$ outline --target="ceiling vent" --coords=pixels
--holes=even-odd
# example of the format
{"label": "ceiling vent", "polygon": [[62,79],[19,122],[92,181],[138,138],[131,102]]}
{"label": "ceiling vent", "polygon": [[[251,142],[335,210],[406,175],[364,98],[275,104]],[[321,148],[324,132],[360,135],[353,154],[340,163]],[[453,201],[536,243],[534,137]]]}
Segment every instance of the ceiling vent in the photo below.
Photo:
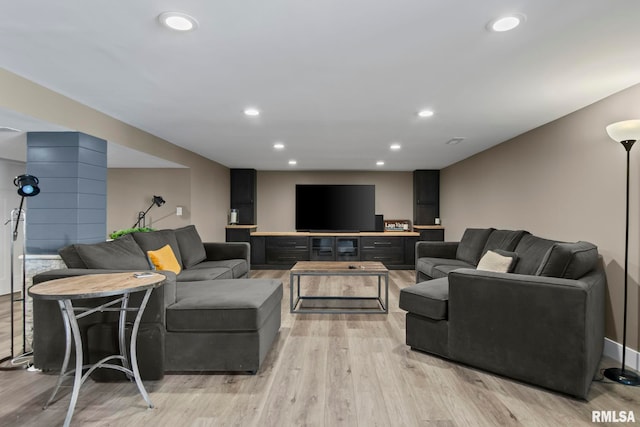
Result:
{"label": "ceiling vent", "polygon": [[458,144],[464,140],[466,138],[462,137],[455,137],[446,142],[447,145],[454,145]]}

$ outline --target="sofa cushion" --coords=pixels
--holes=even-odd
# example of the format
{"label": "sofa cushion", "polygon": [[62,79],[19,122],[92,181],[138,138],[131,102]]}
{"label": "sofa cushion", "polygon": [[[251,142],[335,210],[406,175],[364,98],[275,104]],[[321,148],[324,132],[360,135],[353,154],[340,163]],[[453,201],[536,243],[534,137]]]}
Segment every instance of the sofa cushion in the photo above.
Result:
{"label": "sofa cushion", "polygon": [[136,243],[131,235],[127,234],[115,240],[90,244],[75,244],[74,246],[86,267],[90,269],[107,269],[130,270],[148,270],[150,266],[145,254]]}
{"label": "sofa cushion", "polygon": [[233,277],[232,270],[228,268],[222,267],[212,267],[210,268],[182,270],[181,273],[176,276],[176,280],[179,282],[191,282],[211,280],[220,279],[232,279]]}
{"label": "sofa cushion", "polygon": [[448,313],[448,306],[449,286],[447,277],[423,282],[404,288],[400,292],[399,307],[405,311],[435,320],[443,320],[447,319]]}
{"label": "sofa cushion", "polygon": [[433,278],[445,277],[447,273],[443,273],[442,269],[435,269],[441,266],[452,266],[448,271],[457,268],[474,268],[474,266],[464,261],[442,258],[421,257],[417,260],[415,269]]}
{"label": "sofa cushion", "polygon": [[456,259],[466,262],[475,266],[477,265],[481,257],[484,248],[490,235],[494,230],[493,228],[481,229],[468,228],[466,229],[458,246],[456,254]]}
{"label": "sofa cushion", "polygon": [[519,258],[513,272],[517,274],[535,275],[545,256],[549,250],[556,242],[551,240],[543,239],[529,234],[522,237],[515,250]]}
{"label": "sofa cushion", "polygon": [[588,242],[581,241],[576,243],[556,243],[549,249],[540,265],[536,275],[550,277],[573,279],[578,279],[596,267],[598,259],[598,251],[596,246]]}
{"label": "sofa cushion", "polygon": [[156,270],[166,270],[178,274],[181,272],[181,267],[176,258],[170,246],[168,244],[157,250],[153,251],[147,251],[147,255],[151,264],[155,267]]}
{"label": "sofa cushion", "polygon": [[187,269],[205,260],[206,256],[204,245],[194,225],[189,225],[175,230],[175,235],[179,248],[182,259],[182,264],[186,270]]}
{"label": "sofa cushion", "polygon": [[82,268],[86,269],[87,267],[81,257],[80,257],[74,244],[72,244],[62,248],[58,250],[58,253],[67,267],[70,268]]}
{"label": "sofa cushion", "polygon": [[450,272],[462,268],[476,268],[466,263],[464,263],[468,265],[464,265],[442,264],[434,267],[433,270],[434,276],[431,276],[435,279],[438,278],[447,277]]}
{"label": "sofa cushion", "polygon": [[205,261],[195,265],[190,269],[196,270],[214,268],[223,268],[231,270],[233,278],[240,278],[245,276],[249,271],[249,266],[247,261],[243,259],[228,259],[230,260],[209,261]]}
{"label": "sofa cushion", "polygon": [[488,238],[483,251],[483,255],[490,250],[494,251],[498,249],[513,252],[521,239],[526,234],[530,234],[526,231],[522,230],[494,230]]}
{"label": "sofa cushion", "polygon": [[157,250],[168,244],[170,245],[179,264],[182,265],[182,260],[178,244],[174,230],[163,230],[148,232],[138,232],[132,233],[132,235],[138,245],[144,252]]}
{"label": "sofa cushion", "polygon": [[488,250],[478,263],[477,270],[505,273],[511,272],[513,269],[517,260],[517,255],[516,253],[498,250]]}
{"label": "sofa cushion", "polygon": [[256,331],[261,327],[274,309],[279,309],[282,297],[282,284],[279,280],[265,279],[234,279],[181,283],[177,285],[177,302],[167,308],[167,331],[193,331],[208,332],[231,331]]}

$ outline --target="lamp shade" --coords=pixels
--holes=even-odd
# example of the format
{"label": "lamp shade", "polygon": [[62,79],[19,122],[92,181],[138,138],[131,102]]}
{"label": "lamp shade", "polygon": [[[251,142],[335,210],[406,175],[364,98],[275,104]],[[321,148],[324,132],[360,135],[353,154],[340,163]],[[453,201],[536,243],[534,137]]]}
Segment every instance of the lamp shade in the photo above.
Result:
{"label": "lamp shade", "polygon": [[30,197],[39,194],[40,190],[38,186],[39,182],[38,178],[34,176],[25,174],[19,176],[14,179],[14,185],[18,187],[17,191],[20,196],[25,197]]}
{"label": "lamp shade", "polygon": [[622,121],[611,124],[606,127],[606,130],[609,136],[614,140],[618,142],[627,141],[636,141],[640,140],[640,120],[636,119],[637,120],[630,120]]}
{"label": "lamp shade", "polygon": [[157,206],[159,207],[165,203],[165,200],[161,197],[163,196],[155,196],[154,194],[153,199],[153,203]]}

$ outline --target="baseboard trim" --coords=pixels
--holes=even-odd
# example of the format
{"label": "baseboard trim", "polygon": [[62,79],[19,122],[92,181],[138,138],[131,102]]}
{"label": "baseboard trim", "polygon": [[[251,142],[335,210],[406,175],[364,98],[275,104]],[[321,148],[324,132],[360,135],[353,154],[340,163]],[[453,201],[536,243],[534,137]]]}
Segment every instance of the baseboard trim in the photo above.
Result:
{"label": "baseboard trim", "polygon": [[[622,359],[622,345],[608,338],[604,338],[604,347],[603,354],[608,357],[613,359],[621,363]],[[640,352],[639,352],[628,347],[626,349],[625,361],[625,365],[630,368],[636,371],[640,371]]]}

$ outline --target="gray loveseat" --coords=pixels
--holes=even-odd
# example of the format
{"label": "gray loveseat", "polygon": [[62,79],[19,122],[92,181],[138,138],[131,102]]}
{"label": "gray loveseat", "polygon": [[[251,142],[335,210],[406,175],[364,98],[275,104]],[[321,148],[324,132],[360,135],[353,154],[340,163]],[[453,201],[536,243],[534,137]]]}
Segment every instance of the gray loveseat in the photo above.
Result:
{"label": "gray loveseat", "polygon": [[[489,229],[467,229],[460,242],[418,242],[416,246],[416,284],[403,289],[400,294],[400,308],[406,310],[406,343],[414,349],[431,353],[505,376],[585,399],[601,358],[604,338],[604,307],[606,276],[596,247],[588,242],[567,243],[544,239],[523,231]],[[489,250],[514,254],[515,264],[510,272],[499,272],[475,270],[481,259]]]}
{"label": "gray loveseat", "polygon": [[[154,290],[145,310],[138,336],[138,358],[142,379],[159,379],[168,371],[242,371],[255,372],[259,369],[279,330],[281,318],[282,283],[278,280],[248,278],[250,249],[248,243],[203,243],[193,225],[175,230],[163,230],[147,233],[134,233],[110,242],[70,245],[58,251],[69,269],[52,270],[34,276],[34,284],[54,279],[78,275],[111,273],[118,271],[145,271],[151,269],[145,252],[170,245],[182,269],[179,274],[169,271],[158,271],[166,276],[164,285]],[[34,300],[34,366],[44,370],[59,370],[64,356],[64,330],[58,306],[54,301]],[[84,353],[89,361],[95,362],[107,354],[112,354],[117,347],[117,313],[103,312],[80,319],[79,324],[83,337]],[[107,380],[119,378],[121,373],[107,370],[98,370],[91,375],[95,378]],[[103,299],[83,300],[83,306],[100,303]],[[132,296],[132,305],[138,305],[142,295],[138,293]],[[130,312],[128,320],[133,321],[134,314]]]}

